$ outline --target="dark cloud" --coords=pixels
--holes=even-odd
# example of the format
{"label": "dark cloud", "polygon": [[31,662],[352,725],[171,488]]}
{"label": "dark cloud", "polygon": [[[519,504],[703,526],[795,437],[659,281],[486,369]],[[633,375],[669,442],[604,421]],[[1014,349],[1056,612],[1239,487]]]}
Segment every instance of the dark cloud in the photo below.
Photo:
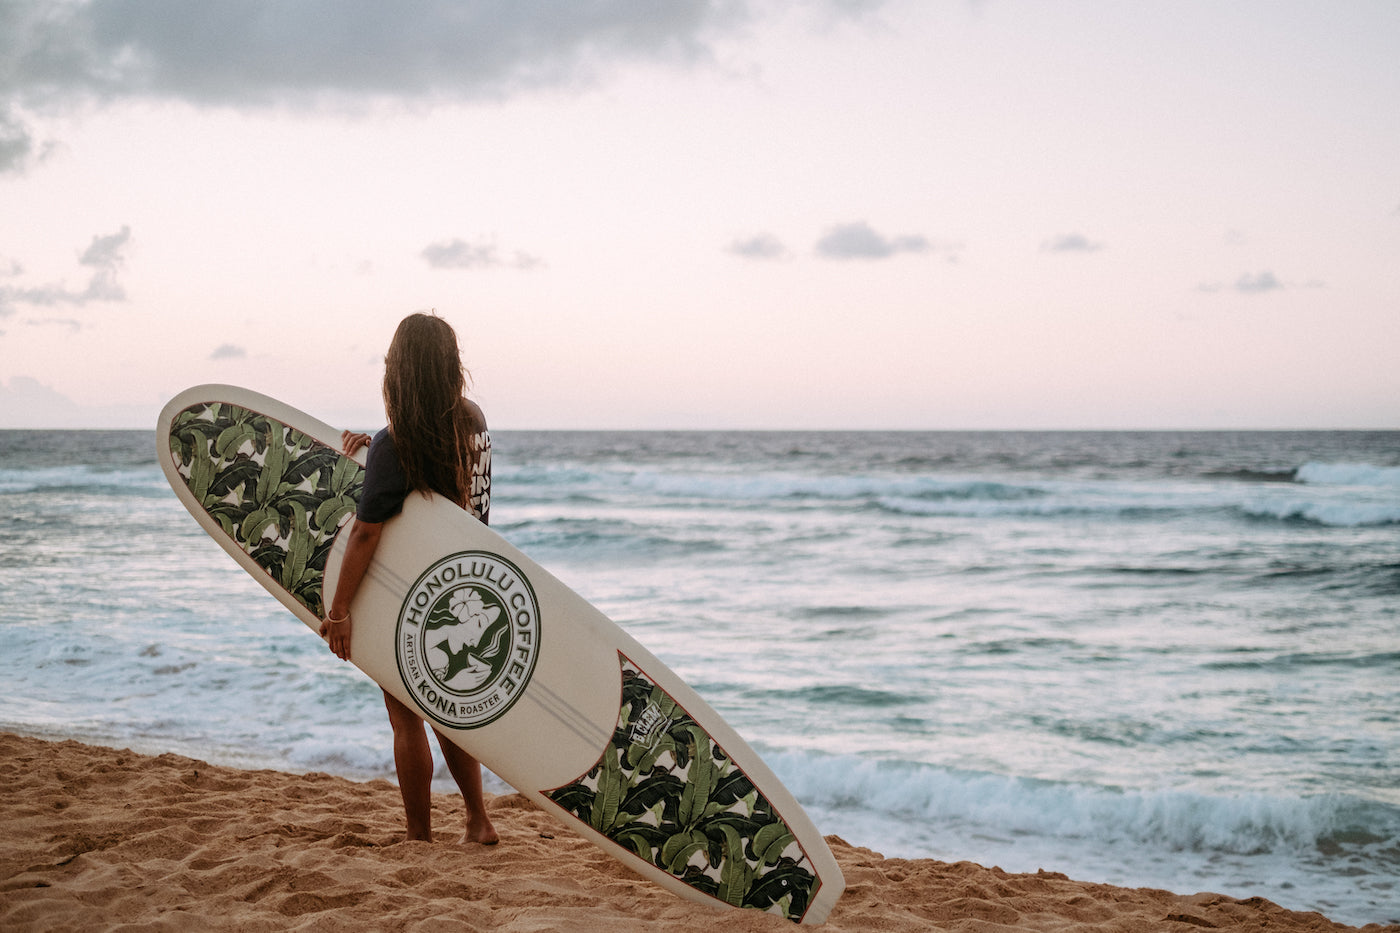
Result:
{"label": "dark cloud", "polygon": [[221,360],[244,359],[247,355],[246,348],[229,343],[226,343],[219,346],[209,354],[209,360]]}
{"label": "dark cloud", "polygon": [[869,224],[862,221],[839,225],[830,229],[816,243],[816,252],[822,257],[834,259],[857,259],[872,260],[889,258],[902,253],[927,253],[934,247],[923,235],[906,235],[888,237],[875,231]]}
{"label": "dark cloud", "polygon": [[[88,247],[79,255],[78,263],[93,270],[85,287],[76,289],[60,283],[34,287],[6,286],[0,287],[0,318],[12,315],[19,304],[39,307],[82,306],[92,302],[118,302],[126,300],[125,291],[117,279],[131,235],[130,226],[123,226],[116,234],[94,236]],[[10,275],[18,275],[23,269],[16,263],[10,263]]]}
{"label": "dark cloud", "polygon": [[1254,275],[1246,274],[1240,277],[1233,286],[1237,292],[1249,294],[1260,294],[1284,288],[1284,286],[1271,271],[1264,271]]}
{"label": "dark cloud", "polygon": [[498,99],[520,90],[594,80],[611,63],[638,60],[692,63],[710,58],[710,42],[749,20],[748,0],[594,0],[583,4],[547,0],[252,0],[92,0],[57,3],[52,0],[3,0],[0,4],[0,173],[22,171],[44,154],[26,117],[91,103],[103,104],[133,98],[173,99],[202,106],[343,105],[370,99]]}
{"label": "dark cloud", "polygon": [[28,127],[8,108],[0,106],[0,174],[22,170],[29,162],[34,149],[34,143]]}
{"label": "dark cloud", "polygon": [[850,15],[859,17],[874,12],[883,6],[884,0],[829,0],[829,6],[834,13]]}
{"label": "dark cloud", "polygon": [[765,260],[774,260],[786,258],[789,254],[787,249],[777,237],[771,234],[763,233],[752,237],[739,239],[732,242],[727,249],[729,253],[746,259]]}
{"label": "dark cloud", "polygon": [[[4,80],[0,77],[0,175],[21,173],[34,164],[43,162],[58,149],[59,144],[52,140],[37,143],[29,126],[13,107],[7,104],[8,93]],[[0,72],[4,69],[6,63],[3,56],[5,37],[0,27]]]}
{"label": "dark cloud", "polygon": [[1095,252],[1104,248],[1102,243],[1092,241],[1082,233],[1071,233],[1053,237],[1042,242],[1040,251],[1058,253]]}
{"label": "dark cloud", "polygon": [[517,88],[570,81],[608,59],[695,60],[706,56],[709,40],[748,19],[746,4],[729,0],[674,0],[661,4],[637,0],[597,0],[587,3],[560,3],[549,0],[397,0],[229,0],[213,4],[178,0],[102,0],[57,4],[49,0],[10,0],[0,10],[0,52],[6,91],[40,103],[55,96],[78,94],[102,100],[132,96],[172,97],[197,103],[247,105],[303,99],[327,93],[399,97],[434,95],[493,96]]}
{"label": "dark cloud", "polygon": [[[1232,283],[1208,282],[1198,286],[1199,291],[1213,293],[1229,290],[1242,294],[1251,295],[1263,294],[1292,287],[1281,280],[1271,271],[1266,270],[1255,274],[1246,273]],[[1325,288],[1322,282],[1312,281],[1300,287],[1309,288]]]}
{"label": "dark cloud", "polygon": [[503,256],[495,245],[490,243],[469,243],[461,239],[450,239],[431,244],[423,249],[420,255],[434,268],[451,270],[482,269],[498,267],[507,267],[525,270],[534,268],[543,264],[537,257],[518,251],[509,256]]}
{"label": "dark cloud", "polygon": [[[0,0],[0,172],[18,171],[44,153],[21,111],[39,114],[83,104],[103,104],[134,98],[177,100],[200,106],[343,106],[370,100],[497,100],[525,90],[596,82],[609,68],[625,62],[660,62],[684,66],[714,60],[713,43],[777,8],[757,0],[590,0],[581,3],[552,0],[281,0],[68,0]],[[861,19],[886,0],[825,0],[812,6],[838,19]]]}

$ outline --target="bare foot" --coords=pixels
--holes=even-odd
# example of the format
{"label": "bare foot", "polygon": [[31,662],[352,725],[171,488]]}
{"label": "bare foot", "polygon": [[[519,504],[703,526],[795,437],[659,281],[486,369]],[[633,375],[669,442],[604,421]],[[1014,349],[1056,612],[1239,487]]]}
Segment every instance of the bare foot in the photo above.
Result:
{"label": "bare foot", "polygon": [[483,816],[480,821],[469,820],[467,829],[460,841],[461,845],[476,844],[487,846],[498,845],[499,837],[493,825],[488,818]]}

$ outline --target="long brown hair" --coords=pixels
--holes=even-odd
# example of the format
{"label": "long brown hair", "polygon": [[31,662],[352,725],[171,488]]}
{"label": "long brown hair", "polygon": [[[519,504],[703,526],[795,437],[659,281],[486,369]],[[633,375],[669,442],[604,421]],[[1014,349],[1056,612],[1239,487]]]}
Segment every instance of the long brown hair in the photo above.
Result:
{"label": "long brown hair", "polygon": [[467,373],[462,363],[455,333],[446,321],[432,314],[415,313],[405,318],[398,327],[386,355],[383,394],[392,437],[410,491],[435,491],[467,509],[470,495],[470,467],[479,435],[485,428],[465,398]]}

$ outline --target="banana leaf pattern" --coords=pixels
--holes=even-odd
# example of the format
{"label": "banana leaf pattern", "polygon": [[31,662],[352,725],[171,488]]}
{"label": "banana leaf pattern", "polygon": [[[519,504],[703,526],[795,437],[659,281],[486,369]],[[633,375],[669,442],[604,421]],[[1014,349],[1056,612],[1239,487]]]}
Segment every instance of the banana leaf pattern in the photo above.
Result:
{"label": "banana leaf pattern", "polygon": [[183,410],[172,421],[169,438],[174,465],[195,497],[238,545],[290,594],[318,618],[323,614],[322,583],[327,558],[338,528],[353,515],[363,484],[363,468],[337,451],[268,416],[229,403],[207,402]]}
{"label": "banana leaf pattern", "polygon": [[806,855],[769,802],[711,737],[631,660],[620,654],[623,686],[619,716],[613,738],[596,765],[577,781],[545,794],[584,823],[692,887],[733,906],[759,908],[799,922],[820,884]]}

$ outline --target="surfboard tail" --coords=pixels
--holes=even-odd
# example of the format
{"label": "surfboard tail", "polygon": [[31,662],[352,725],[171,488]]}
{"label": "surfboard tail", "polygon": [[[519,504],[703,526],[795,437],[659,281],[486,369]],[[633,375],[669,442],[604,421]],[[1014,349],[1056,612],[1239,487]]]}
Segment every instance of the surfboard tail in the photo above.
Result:
{"label": "surfboard tail", "polygon": [[823,840],[815,840],[830,863],[821,875],[799,836],[808,835],[789,823],[733,757],[662,687],[625,654],[619,651],[621,694],[616,728],[594,767],[570,783],[543,792],[543,796],[569,816],[623,850],[617,857],[645,864],[648,873],[659,871],[721,905],[759,909],[798,922],[820,923],[834,898],[822,897],[823,889],[839,891],[843,884]]}

